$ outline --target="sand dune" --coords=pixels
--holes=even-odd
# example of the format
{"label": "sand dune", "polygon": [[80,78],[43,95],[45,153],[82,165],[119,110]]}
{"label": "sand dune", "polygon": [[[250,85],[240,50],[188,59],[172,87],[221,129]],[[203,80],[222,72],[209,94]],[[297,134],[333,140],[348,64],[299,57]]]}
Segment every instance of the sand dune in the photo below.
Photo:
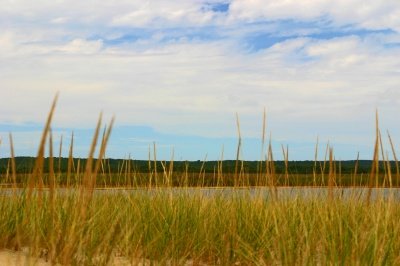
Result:
{"label": "sand dune", "polygon": [[26,250],[19,251],[5,250],[1,250],[0,253],[0,264],[1,266],[14,265],[18,265],[24,266],[28,265],[41,266],[49,266],[52,264],[49,262],[45,262],[47,261],[43,258],[34,258],[28,255],[28,251]]}
{"label": "sand dune", "polygon": [[[33,258],[31,255],[30,257],[27,249],[23,249],[22,251],[14,251],[6,249],[0,251],[0,266],[50,266],[52,265],[50,261],[46,261],[45,257],[41,258]],[[137,259],[131,261],[124,257],[120,256],[115,256],[109,265],[112,266],[131,266],[129,265],[141,266],[154,265],[149,260]],[[182,264],[186,266],[197,265],[206,265],[204,264],[199,264],[192,261],[187,261]],[[167,263],[167,265],[173,265],[173,263]]]}

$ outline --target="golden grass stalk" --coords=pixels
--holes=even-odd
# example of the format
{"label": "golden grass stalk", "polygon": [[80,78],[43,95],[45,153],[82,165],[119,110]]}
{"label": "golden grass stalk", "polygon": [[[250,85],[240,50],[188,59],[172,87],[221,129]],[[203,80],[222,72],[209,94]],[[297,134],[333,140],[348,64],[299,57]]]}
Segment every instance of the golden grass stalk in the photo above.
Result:
{"label": "golden grass stalk", "polygon": [[369,204],[372,192],[372,188],[374,187],[374,183],[375,183],[375,187],[378,187],[379,169],[379,158],[380,140],[379,121],[378,117],[378,113],[376,110],[376,120],[375,118],[376,123],[376,127],[375,131],[376,133],[374,149],[373,157],[373,161],[371,169],[370,177],[369,182],[369,187],[367,195],[367,199],[366,199]]}
{"label": "golden grass stalk", "polygon": [[35,163],[32,174],[30,176],[28,183],[29,183],[28,192],[29,199],[32,195],[33,190],[38,179],[39,183],[39,187],[43,187],[43,171],[44,157],[46,142],[47,137],[49,133],[50,127],[54,113],[59,94],[57,93],[54,99],[43,130],[38,150]]}
{"label": "golden grass stalk", "polygon": [[268,159],[270,183],[269,184],[273,187],[275,187],[276,186],[276,182],[275,167],[273,154],[272,145],[272,138],[270,135],[270,138],[268,146]]}
{"label": "golden grass stalk", "polygon": [[[128,184],[126,185],[125,183],[125,186],[130,187],[132,187],[132,177],[131,162],[132,162],[131,159],[131,155],[130,152],[128,156],[127,169],[126,167],[128,179]],[[103,164],[102,162],[102,168],[104,169]],[[102,171],[104,172],[104,170]]]}
{"label": "golden grass stalk", "polygon": [[342,162],[340,159],[339,164],[339,174],[340,186],[342,186],[342,182],[344,179],[342,173]]}
{"label": "golden grass stalk", "polygon": [[56,180],[54,170],[53,146],[53,134],[50,128],[49,139],[49,176],[49,195],[51,219],[51,227],[49,231],[50,253],[50,257],[53,263],[57,255],[56,252],[56,243],[60,236],[57,236],[57,232],[59,231],[59,224],[56,218]]}
{"label": "golden grass stalk", "polygon": [[162,185],[165,186],[169,186],[168,181],[168,174],[166,168],[166,162],[164,161],[160,161],[161,166],[163,170],[163,180]]}
{"label": "golden grass stalk", "polygon": [[319,137],[317,137],[316,145],[315,146],[314,159],[313,176],[313,186],[316,186],[317,185],[316,181],[317,169],[318,153],[319,143]]}
{"label": "golden grass stalk", "polygon": [[276,177],[274,160],[272,146],[272,137],[270,134],[270,137],[268,147],[267,165],[266,169],[267,168],[268,185],[272,192],[275,199],[278,197],[277,182]]}
{"label": "golden grass stalk", "polygon": [[389,131],[387,131],[388,138],[391,146],[392,154],[395,160],[396,172],[396,186],[399,186],[400,172],[398,159],[396,153],[392,139],[389,133]]}
{"label": "golden grass stalk", "polygon": [[148,151],[148,167],[149,182],[148,184],[150,189],[152,186],[152,177],[153,175],[151,163],[151,151],[150,146],[149,144]]}
{"label": "golden grass stalk", "polygon": [[[106,128],[103,135],[98,157],[93,170],[94,156],[99,136],[102,118],[102,114],[100,114],[93,138],[92,143],[87,161],[85,172],[83,178],[83,186],[81,187],[79,199],[80,211],[75,211],[72,220],[72,225],[70,226],[66,236],[70,241],[64,247],[61,253],[63,256],[61,257],[63,264],[70,264],[72,254],[76,252],[81,244],[83,243],[77,240],[84,237],[78,228],[87,222],[88,215],[88,209],[92,201],[94,188],[98,171],[103,157],[105,153],[105,148],[110,135],[114,119],[111,120],[110,127]],[[78,170],[79,168],[79,161],[78,162]]]}
{"label": "golden grass stalk", "polygon": [[[384,152],[382,140],[381,133],[379,130],[379,142],[381,149],[381,153],[383,165],[384,171],[384,177],[382,187],[385,187],[387,182],[388,176],[388,171],[386,163],[385,153]],[[378,161],[378,165],[379,167],[379,163]]]}
{"label": "golden grass stalk", "polygon": [[238,113],[236,113],[236,120],[238,139],[237,150],[236,155],[235,170],[234,181],[234,185],[235,187],[239,185],[240,184],[239,175],[239,164],[241,147],[242,141],[240,129],[240,125]]}
{"label": "golden grass stalk", "polygon": [[58,162],[58,175],[61,176],[61,163],[62,157],[63,141],[63,135],[60,136],[59,150],[58,159],[59,159]]}
{"label": "golden grass stalk", "polygon": [[[203,159],[202,163],[199,173],[199,180],[203,180],[201,182],[201,187],[204,187],[205,185],[205,175],[204,166],[207,159],[207,155],[206,153],[204,160]],[[172,176],[172,173],[171,174]]]}
{"label": "golden grass stalk", "polygon": [[[168,171],[168,181],[170,186],[173,186],[173,179],[174,163],[174,156],[175,156],[174,152],[174,148],[172,148],[170,161]],[[204,167],[204,162],[203,165]]]}
{"label": "golden grass stalk", "polygon": [[284,160],[285,170],[284,174],[285,178],[284,185],[287,186],[289,185],[289,157],[288,144],[286,147],[286,151],[285,148],[282,144],[282,151]]}
{"label": "golden grass stalk", "polygon": [[359,164],[359,151],[357,154],[356,163],[355,161],[354,171],[352,179],[353,179],[352,182],[354,188],[356,185],[356,178],[358,170]]}
{"label": "golden grass stalk", "polygon": [[72,131],[71,136],[71,141],[69,149],[68,159],[67,170],[67,183],[66,185],[68,189],[70,186],[71,179],[71,175],[74,170],[73,150],[74,142],[74,134]]}
{"label": "golden grass stalk", "polygon": [[80,158],[78,158],[76,170],[76,173],[75,178],[76,184],[82,185],[81,178],[81,165],[80,161],[81,162]]}
{"label": "golden grass stalk", "polygon": [[388,180],[389,180],[389,187],[392,188],[393,186],[392,174],[391,165],[389,158],[389,155],[387,151],[386,153],[386,161],[384,163],[386,164]]}
{"label": "golden grass stalk", "polygon": [[156,144],[157,143],[153,142],[153,153],[154,169],[154,176],[155,186],[158,187],[158,181],[157,164],[157,159]]}
{"label": "golden grass stalk", "polygon": [[217,187],[224,185],[224,181],[225,181],[223,177],[223,169],[224,151],[224,146],[222,143],[221,151],[221,155],[220,159],[217,163]]}
{"label": "golden grass stalk", "polygon": [[90,150],[86,164],[86,166],[83,183],[85,188],[90,190],[91,191],[92,191],[94,182],[92,172],[93,174],[93,165],[94,155],[98,140],[102,119],[102,112],[99,117],[95,131],[90,148]]}
{"label": "golden grass stalk", "polygon": [[335,182],[334,177],[335,179],[335,172],[334,174],[335,168],[334,163],[333,152],[333,148],[330,148],[329,151],[329,168],[328,185],[328,199],[332,200],[333,198],[333,190]]}
{"label": "golden grass stalk", "polygon": [[266,110],[264,107],[263,113],[262,128],[261,143],[261,147],[260,160],[257,167],[258,167],[257,175],[255,185],[256,183],[256,186],[262,185],[260,183],[260,180],[263,175],[263,165],[265,153],[265,149],[266,133],[267,126],[266,115]]}
{"label": "golden grass stalk", "polygon": [[184,178],[184,187],[188,187],[189,185],[189,174],[188,169],[189,171],[189,165],[187,161],[185,163]]}
{"label": "golden grass stalk", "polygon": [[54,171],[54,167],[53,148],[53,136],[52,131],[50,128],[49,141],[49,161],[48,159],[49,166],[48,164],[49,170],[49,189],[50,201],[53,206],[54,203],[54,197],[56,186],[56,180]]}
{"label": "golden grass stalk", "polygon": [[[110,125],[107,127],[105,127],[104,131],[100,148],[98,157],[96,163],[94,172],[96,176],[98,173],[102,163],[105,155],[106,149],[112,130],[115,119],[114,116],[111,120]],[[96,180],[97,179],[94,179],[94,183]]]}
{"label": "golden grass stalk", "polygon": [[17,174],[16,169],[15,156],[13,140],[12,135],[13,134],[9,133],[10,151],[11,158],[10,159],[11,169],[12,181],[12,185],[14,197],[16,197],[17,181]]}
{"label": "golden grass stalk", "polygon": [[321,176],[321,185],[324,186],[325,184],[325,172],[327,163],[327,159],[329,152],[330,149],[329,142],[328,140],[325,150],[324,160],[323,163],[320,164]]}

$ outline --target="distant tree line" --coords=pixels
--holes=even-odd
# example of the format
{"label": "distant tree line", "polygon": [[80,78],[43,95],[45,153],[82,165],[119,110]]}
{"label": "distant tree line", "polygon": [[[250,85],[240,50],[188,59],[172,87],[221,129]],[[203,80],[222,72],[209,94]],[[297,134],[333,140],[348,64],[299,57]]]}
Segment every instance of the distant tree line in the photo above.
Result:
{"label": "distant tree line", "polygon": [[[164,161],[130,160],[118,159],[104,159],[102,164],[101,171],[109,173],[116,173],[133,172],[144,173],[154,171],[163,172],[171,169],[171,163],[174,172],[182,172],[197,173],[201,172],[208,173],[213,173],[219,171],[226,174],[238,171],[242,171],[246,173],[259,173],[265,171],[267,166],[265,161],[238,161],[233,160],[217,161],[172,161],[174,162]],[[315,171],[317,174],[322,172],[329,173],[329,162],[319,161],[289,161],[286,169],[284,161],[273,161],[274,172],[278,174],[287,172],[291,174],[311,174]],[[362,160],[358,161],[350,160],[348,161],[337,161],[334,163],[336,172],[344,174],[354,173],[357,163],[357,173],[370,173],[372,164],[372,160]],[[30,173],[34,166],[36,158],[32,157],[16,157],[15,160],[17,174]],[[67,173],[68,165],[68,158],[54,158],[54,163],[53,167],[55,172]],[[79,158],[73,158],[72,171],[76,172],[79,164],[79,171],[84,171],[87,159]],[[10,158],[0,158],[0,174],[4,174],[8,171],[11,171],[10,164]],[[45,157],[44,168],[44,173],[48,173],[49,169],[49,159]],[[397,173],[396,164],[393,160],[390,164],[392,173]],[[379,162],[379,171],[385,171],[384,162]]]}

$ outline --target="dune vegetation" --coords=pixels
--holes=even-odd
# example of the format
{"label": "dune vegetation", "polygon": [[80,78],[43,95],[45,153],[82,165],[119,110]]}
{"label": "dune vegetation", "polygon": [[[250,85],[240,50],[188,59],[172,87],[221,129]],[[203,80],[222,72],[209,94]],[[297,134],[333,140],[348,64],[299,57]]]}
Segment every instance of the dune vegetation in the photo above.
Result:
{"label": "dune vegetation", "polygon": [[[0,189],[0,250],[11,250],[28,258],[28,264],[43,262],[54,265],[274,265],[323,265],[330,264],[353,265],[400,265],[400,202],[396,193],[376,193],[375,188],[379,186],[392,187],[399,173],[393,173],[387,156],[381,153],[381,137],[378,126],[371,172],[365,177],[368,181],[363,195],[356,192],[344,195],[338,187],[340,176],[336,171],[333,150],[329,148],[326,162],[327,172],[314,172],[314,180],[322,180],[321,175],[326,175],[326,193],[304,195],[282,196],[277,185],[278,176],[274,171],[274,162],[271,148],[267,148],[267,160],[260,163],[260,171],[257,175],[259,189],[249,186],[239,158],[240,146],[240,132],[237,159],[231,174],[226,176],[219,167],[214,177],[222,183],[226,179],[233,180],[230,189],[212,189],[200,182],[195,186],[189,186],[187,172],[178,173],[183,183],[175,187],[171,177],[178,175],[174,171],[173,162],[162,164],[162,172],[150,164],[148,176],[145,183],[134,183],[135,173],[126,167],[119,174],[121,179],[130,180],[129,186],[118,189],[108,189],[104,159],[107,143],[111,133],[113,121],[101,132],[101,118],[99,119],[85,165],[82,169],[73,165],[73,144],[71,144],[68,169],[64,174],[57,170],[57,161],[54,157],[51,123],[56,103],[55,99],[44,129],[33,171],[24,175],[23,182],[17,182],[17,174],[11,134],[11,158],[8,165],[6,177],[12,186]],[[283,177],[290,181],[292,175],[284,172]],[[45,161],[49,172],[43,171]],[[44,160],[46,149],[50,155]],[[380,164],[385,172],[380,172]],[[197,177],[202,178],[201,170]]]}

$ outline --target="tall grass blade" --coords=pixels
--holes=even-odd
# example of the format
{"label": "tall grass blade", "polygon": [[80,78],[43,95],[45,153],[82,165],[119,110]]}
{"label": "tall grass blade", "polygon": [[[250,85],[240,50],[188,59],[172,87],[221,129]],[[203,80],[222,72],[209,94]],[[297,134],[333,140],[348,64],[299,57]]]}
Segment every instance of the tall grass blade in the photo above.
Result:
{"label": "tall grass blade", "polygon": [[15,156],[13,140],[12,135],[13,134],[9,133],[10,151],[11,158],[10,159],[11,169],[12,183],[13,193],[14,197],[16,197],[17,183],[17,173],[16,169]]}
{"label": "tall grass blade", "polygon": [[288,144],[286,147],[286,151],[283,145],[282,146],[283,157],[284,159],[284,164],[285,168],[284,173],[285,177],[284,186],[288,186],[289,184],[289,157]]}
{"label": "tall grass blade", "polygon": [[94,155],[96,148],[99,136],[100,129],[102,120],[102,112],[99,117],[95,131],[90,148],[87,161],[86,164],[85,172],[83,177],[84,179],[84,187],[90,191],[92,191],[93,187],[92,187],[94,182],[93,179],[93,167]]}
{"label": "tall grass blade", "polygon": [[317,166],[318,155],[319,143],[319,137],[317,137],[317,139],[315,147],[314,158],[313,175],[313,186],[314,186],[318,185],[316,184]]}
{"label": "tall grass blade", "polygon": [[153,142],[153,155],[154,171],[154,176],[155,186],[157,189],[158,185],[158,180],[157,163],[157,159],[156,144],[157,143]]}
{"label": "tall grass blade", "polygon": [[[385,155],[383,146],[381,133],[379,130],[379,142],[381,149],[381,153],[383,165],[384,171],[384,177],[382,186],[385,187],[388,179],[388,170],[387,168]],[[378,168],[379,166],[379,161],[378,163]]]}
{"label": "tall grass blade", "polygon": [[149,188],[153,187],[152,186],[152,179],[153,173],[151,163],[151,151],[150,146],[149,144],[148,151],[148,176],[149,174],[148,179],[149,180],[148,183]]}
{"label": "tall grass blade", "polygon": [[39,180],[39,186],[43,187],[43,173],[44,155],[45,151],[46,141],[50,128],[55,109],[59,94],[57,93],[54,99],[44,127],[41,138],[35,163],[32,174],[31,174],[28,182],[29,182],[28,198],[32,197],[32,193],[37,181],[38,178]]}
{"label": "tall grass blade", "polygon": [[327,162],[327,158],[329,154],[330,146],[329,142],[328,140],[325,150],[325,152],[323,164],[320,165],[321,173],[321,186],[324,186],[325,184],[325,174]]}
{"label": "tall grass blade", "polygon": [[224,145],[222,145],[221,150],[221,156],[219,162],[218,160],[217,171],[217,187],[219,187],[225,185],[225,181],[223,177],[223,169],[224,151]]}
{"label": "tall grass blade", "polygon": [[[114,116],[111,120],[110,125],[104,129],[103,137],[102,138],[102,142],[100,146],[99,154],[97,159],[94,172],[96,177],[97,173],[98,175],[99,170],[104,158],[106,150],[107,145],[111,134],[113,125],[115,120]],[[95,179],[94,182],[96,181]]]}
{"label": "tall grass blade", "polygon": [[358,171],[359,165],[359,153],[358,151],[356,160],[355,162],[354,171],[352,179],[352,184],[354,188],[356,185],[356,179]]}
{"label": "tall grass blade", "polygon": [[69,188],[71,184],[71,175],[74,170],[73,150],[74,144],[74,134],[72,131],[71,136],[71,140],[69,149],[68,160],[67,169],[66,184],[67,188]]}
{"label": "tall grass blade", "polygon": [[378,113],[376,110],[376,116],[375,123],[376,121],[375,135],[376,133],[375,140],[374,151],[373,156],[373,160],[371,168],[370,176],[369,181],[369,187],[366,200],[367,200],[368,205],[369,203],[371,198],[372,190],[373,186],[378,187],[379,169],[379,147],[380,141]]}
{"label": "tall grass blade", "polygon": [[240,156],[241,147],[242,141],[240,129],[240,125],[238,113],[236,113],[236,120],[238,139],[237,150],[236,154],[235,171],[235,178],[234,185],[235,187],[239,185],[239,177],[238,172]]}
{"label": "tall grass blade", "polygon": [[387,131],[388,138],[390,143],[393,157],[394,157],[396,169],[396,184],[397,188],[399,186],[400,172],[398,159],[396,153],[392,139],[389,133],[389,131]]}
{"label": "tall grass blade", "polygon": [[392,188],[393,186],[392,174],[391,165],[389,158],[389,155],[387,151],[386,156],[386,161],[384,162],[386,165],[387,173],[389,184],[389,188]]}
{"label": "tall grass blade", "polygon": [[266,132],[267,123],[266,118],[266,110],[264,107],[263,114],[262,127],[261,146],[260,160],[258,164],[257,177],[256,182],[256,186],[260,185],[260,179],[263,174],[263,163],[265,154],[265,150]]}
{"label": "tall grass blade", "polygon": [[50,128],[49,139],[49,161],[48,159],[49,166],[48,164],[49,172],[49,189],[50,201],[53,206],[54,203],[54,198],[56,182],[54,170],[54,166],[53,149],[53,134],[51,129]]}
{"label": "tall grass blade", "polygon": [[329,200],[333,200],[333,196],[334,178],[334,174],[335,168],[334,163],[333,152],[333,148],[330,148],[329,151],[329,167],[328,184],[328,198]]}
{"label": "tall grass blade", "polygon": [[60,140],[59,147],[58,162],[58,175],[60,178],[61,174],[61,167],[62,157],[63,141],[63,135],[61,135]]}

